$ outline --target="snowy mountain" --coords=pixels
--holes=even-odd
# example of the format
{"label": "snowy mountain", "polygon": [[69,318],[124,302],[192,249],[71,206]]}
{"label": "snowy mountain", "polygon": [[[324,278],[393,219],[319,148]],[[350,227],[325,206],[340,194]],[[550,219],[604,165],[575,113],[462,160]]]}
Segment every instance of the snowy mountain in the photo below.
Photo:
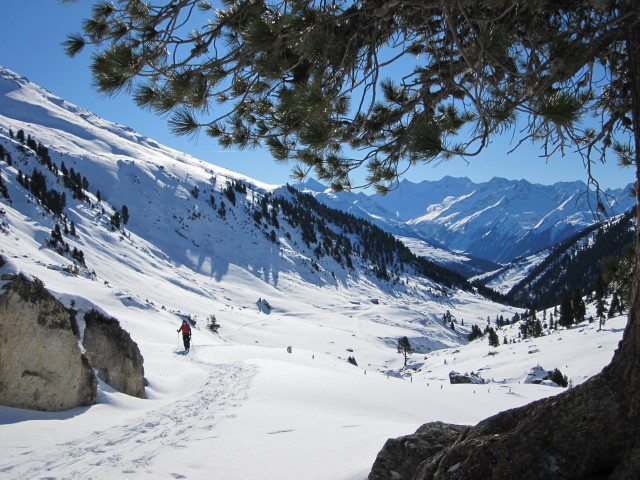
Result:
{"label": "snowy mountain", "polygon": [[[519,268],[519,281],[513,282],[508,292],[501,288],[496,289],[506,294],[512,303],[535,305],[539,308],[546,308],[558,304],[563,294],[569,294],[576,290],[583,292],[593,291],[603,271],[603,263],[608,257],[619,258],[623,256],[624,249],[635,242],[636,229],[635,212],[631,211],[614,217],[599,225],[589,227],[558,245],[549,251],[520,260],[524,263],[528,263],[529,268],[525,269]],[[516,269],[513,265],[486,284],[490,286],[505,285],[503,276],[509,277]]]}
{"label": "snowy mountain", "polygon": [[[397,211],[388,210],[380,204],[387,198],[366,195],[362,192],[336,193],[313,179],[309,179],[305,182],[295,185],[295,188],[312,195],[319,201],[330,207],[346,212],[356,217],[364,219],[376,225],[395,236],[412,250],[416,255],[424,257],[446,268],[457,272],[466,277],[470,277],[499,268],[499,265],[491,261],[475,257],[462,251],[453,251],[432,236],[428,235],[399,218]],[[411,204],[415,203],[409,194],[405,201]]]}
{"label": "snowy mountain", "polygon": [[[530,183],[524,180],[514,181],[496,177],[487,182],[477,184],[465,178],[446,177],[438,181],[424,181],[418,184],[405,180],[401,181],[398,187],[384,196],[374,195],[365,198],[361,195],[342,194],[338,197],[316,187],[316,195],[319,200],[338,208],[356,213],[357,209],[362,211],[361,215],[374,217],[392,233],[421,239],[457,252],[498,263],[507,263],[518,257],[522,257],[553,246],[596,222],[594,214],[596,203],[594,193],[588,193],[584,182],[561,182],[548,186]],[[604,191],[610,202],[608,215],[617,215],[633,207],[634,199],[628,195],[629,188]]]}
{"label": "snowy mountain", "polygon": [[[289,188],[264,184],[182,154],[68,103],[9,70],[0,69],[0,254],[6,261],[0,274],[20,272],[39,279],[64,305],[75,310],[82,329],[82,314],[93,308],[117,319],[141,349],[147,381],[146,400],[130,397],[101,382],[96,405],[57,413],[36,412],[0,406],[0,478],[165,478],[364,479],[385,439],[410,432],[429,419],[472,424],[487,416],[559,392],[559,387],[519,383],[537,363],[548,370],[558,367],[577,384],[599,371],[610,359],[625,319],[614,319],[599,333],[592,323],[554,332],[534,341],[489,348],[485,339],[466,344],[471,325],[486,325],[487,318],[510,317],[520,310],[488,301],[455,276],[416,257],[394,238],[353,216],[325,208]],[[468,385],[449,385],[450,370],[478,372],[491,383],[480,390]],[[176,330],[184,317],[193,321],[193,351],[184,356]],[[416,350],[405,369],[396,341],[405,335]],[[217,336],[205,326],[212,315],[221,326]],[[517,341],[516,324],[499,333]],[[352,356],[359,366],[346,362]]]}

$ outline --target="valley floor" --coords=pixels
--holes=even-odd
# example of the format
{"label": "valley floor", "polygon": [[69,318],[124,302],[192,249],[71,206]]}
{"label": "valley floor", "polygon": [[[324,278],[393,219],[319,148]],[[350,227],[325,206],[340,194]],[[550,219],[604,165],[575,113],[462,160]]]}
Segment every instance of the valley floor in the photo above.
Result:
{"label": "valley floor", "polygon": [[[331,357],[302,350],[225,344],[196,344],[190,355],[184,355],[175,345],[157,344],[153,357],[171,356],[151,376],[147,401],[129,397],[101,384],[98,405],[59,413],[47,413],[0,407],[0,479],[57,479],[172,478],[352,480],[365,479],[376,455],[387,438],[411,433],[424,422],[439,420],[472,425],[491,414],[560,392],[558,388],[518,383],[528,366],[545,361],[544,368],[558,367],[575,382],[595,373],[607,362],[623,332],[624,318],[612,319],[600,333],[595,324],[586,324],[546,337],[490,349],[484,340],[426,355],[413,354],[413,377],[399,378],[336,362]],[[449,385],[447,373],[453,369],[463,370],[483,366],[482,375],[498,382],[481,385]],[[594,343],[590,356],[583,343]]]}

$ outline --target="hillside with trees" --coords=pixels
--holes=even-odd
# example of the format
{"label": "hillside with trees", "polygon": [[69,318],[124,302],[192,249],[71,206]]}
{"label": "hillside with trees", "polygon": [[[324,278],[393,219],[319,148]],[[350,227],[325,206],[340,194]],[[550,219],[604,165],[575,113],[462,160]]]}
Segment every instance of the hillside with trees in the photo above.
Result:
{"label": "hillside with trees", "polygon": [[549,308],[560,303],[562,297],[577,290],[584,295],[593,291],[603,275],[604,261],[611,257],[621,258],[625,247],[633,244],[636,233],[635,210],[629,212],[602,224],[589,228],[552,249],[542,262],[529,273],[526,278],[513,287],[506,296],[514,304],[538,310]]}

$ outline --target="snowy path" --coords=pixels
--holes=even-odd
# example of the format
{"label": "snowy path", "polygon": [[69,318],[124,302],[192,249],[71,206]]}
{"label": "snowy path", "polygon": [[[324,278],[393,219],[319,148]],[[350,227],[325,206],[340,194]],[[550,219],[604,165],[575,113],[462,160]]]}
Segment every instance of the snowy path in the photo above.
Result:
{"label": "snowy path", "polygon": [[[229,364],[209,364],[190,357],[190,362],[196,362],[208,370],[209,379],[194,392],[185,397],[156,409],[146,410],[129,422],[119,418],[115,424],[97,429],[91,429],[91,420],[87,421],[88,430],[84,434],[65,441],[50,443],[48,448],[43,451],[42,440],[37,438],[23,439],[20,446],[2,455],[0,462],[0,479],[68,479],[141,478],[185,478],[190,475],[172,470],[185,462],[171,462],[172,457],[178,458],[192,443],[216,437],[216,428],[221,421],[235,417],[234,412],[245,398],[257,368],[239,363]],[[76,419],[92,413],[91,409],[80,415]],[[65,437],[63,431],[57,438]],[[49,419],[48,422],[61,423]]]}

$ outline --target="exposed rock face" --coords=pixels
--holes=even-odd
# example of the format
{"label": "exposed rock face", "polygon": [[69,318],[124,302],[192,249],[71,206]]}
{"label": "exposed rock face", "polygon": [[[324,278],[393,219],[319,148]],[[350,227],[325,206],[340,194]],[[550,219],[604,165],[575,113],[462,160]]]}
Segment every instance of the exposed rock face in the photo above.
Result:
{"label": "exposed rock face", "polygon": [[[463,429],[458,436],[453,435],[441,440],[442,446],[434,452],[424,449],[422,462],[415,470],[407,469],[399,478],[416,480],[455,479],[533,479],[537,480],[558,479],[566,480],[603,479],[640,479],[640,446],[637,384],[629,370],[621,374],[617,369],[626,365],[619,360],[624,353],[621,348],[610,366],[597,376],[581,385],[556,396],[541,400],[519,408],[503,412],[480,422],[477,426]],[[394,465],[405,463],[406,451],[387,449],[378,456],[396,456],[386,462]],[[422,435],[442,430],[454,432],[458,425],[425,424],[419,431]],[[401,437],[404,444],[419,442],[420,436]],[[375,473],[377,459],[369,479],[384,478]],[[408,464],[414,466],[418,459],[416,453]],[[633,321],[626,329],[631,332],[637,326]],[[628,381],[615,381],[619,378],[628,378]]]}
{"label": "exposed rock face", "polygon": [[429,458],[438,453],[444,448],[450,446],[468,427],[446,424],[439,421],[422,426],[412,435],[387,440],[377,458],[367,479],[372,480],[412,479],[418,468],[425,458]]}
{"label": "exposed rock face", "polygon": [[121,392],[141,398],[145,398],[145,386],[143,360],[137,345],[126,331],[122,329],[118,321],[114,318],[106,317],[93,309],[84,316],[86,324],[83,344],[92,364],[98,371],[98,377],[106,383]]}
{"label": "exposed rock face", "polygon": [[97,383],[94,372],[78,346],[77,326],[69,311],[49,293],[40,281],[32,281],[21,275],[17,275],[6,284],[0,297],[0,404],[14,407],[48,411],[59,411],[95,403]]}
{"label": "exposed rock face", "polygon": [[412,477],[417,480],[432,479],[465,479],[472,478],[495,479],[572,479],[639,478],[639,457],[633,436],[638,434],[627,430],[621,422],[627,414],[621,410],[615,394],[598,377],[581,388],[491,417],[470,429],[447,448],[425,460]]}

